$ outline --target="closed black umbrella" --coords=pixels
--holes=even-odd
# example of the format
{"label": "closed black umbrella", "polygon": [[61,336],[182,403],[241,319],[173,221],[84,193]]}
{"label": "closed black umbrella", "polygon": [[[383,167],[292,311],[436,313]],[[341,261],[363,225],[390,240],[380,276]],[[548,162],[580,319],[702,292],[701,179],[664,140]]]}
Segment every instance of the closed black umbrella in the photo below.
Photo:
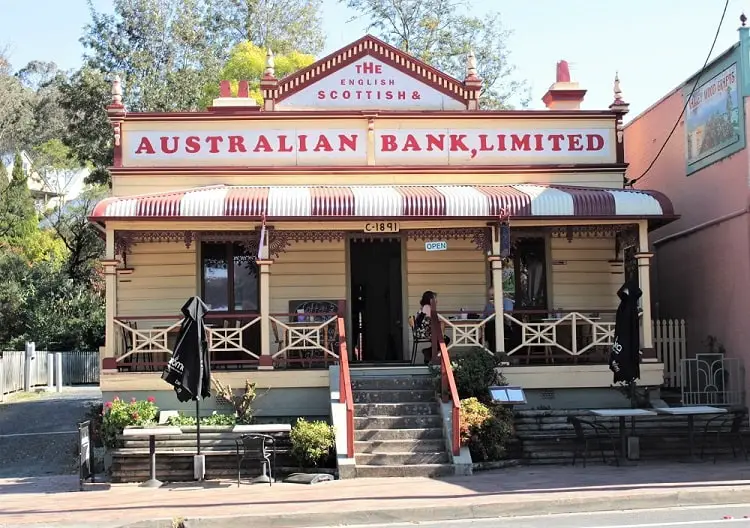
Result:
{"label": "closed black umbrella", "polygon": [[643,293],[635,281],[628,281],[617,292],[620,302],[616,315],[614,341],[609,361],[609,365],[614,374],[614,383],[622,382],[632,384],[640,377],[640,329],[638,311],[638,301]]}
{"label": "closed black umbrella", "polygon": [[173,386],[179,401],[184,402],[191,400],[196,401],[197,443],[197,451],[200,456],[200,423],[199,400],[210,396],[210,389],[211,375],[208,353],[207,336],[204,319],[208,309],[207,305],[198,297],[191,297],[181,309],[184,317],[176,345],[167,367],[163,370],[162,378]]}

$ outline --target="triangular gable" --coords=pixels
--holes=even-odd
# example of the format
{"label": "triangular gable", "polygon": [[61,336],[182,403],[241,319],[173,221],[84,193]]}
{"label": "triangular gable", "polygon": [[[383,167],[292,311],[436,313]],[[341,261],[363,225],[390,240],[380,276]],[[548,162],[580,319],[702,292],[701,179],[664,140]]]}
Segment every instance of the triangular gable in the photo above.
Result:
{"label": "triangular gable", "polygon": [[425,63],[370,35],[366,36],[305,68],[280,80],[273,95],[275,95],[274,110],[355,110],[378,109],[407,110],[465,110],[474,92],[462,82],[433,68]]}

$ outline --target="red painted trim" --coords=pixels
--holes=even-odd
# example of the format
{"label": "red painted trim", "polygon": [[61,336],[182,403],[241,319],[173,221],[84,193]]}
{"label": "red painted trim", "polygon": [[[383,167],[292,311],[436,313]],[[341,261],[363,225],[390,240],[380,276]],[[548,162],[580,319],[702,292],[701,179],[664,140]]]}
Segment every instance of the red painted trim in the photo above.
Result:
{"label": "red painted trim", "polygon": [[249,111],[247,107],[239,107],[237,111],[229,115],[218,115],[212,112],[132,112],[127,114],[126,121],[137,121],[148,120],[159,121],[186,120],[190,121],[244,119],[257,120],[290,120],[334,118],[338,119],[347,117],[360,118],[374,115],[379,118],[393,118],[434,119],[438,118],[457,119],[537,118],[544,119],[590,119],[594,117],[614,118],[618,113],[610,110],[460,110],[453,111],[431,110],[329,110],[322,111],[312,110],[276,111],[272,112],[256,111]]}
{"label": "red painted trim", "polygon": [[498,174],[524,172],[558,172],[562,173],[577,172],[606,172],[623,173],[628,164],[611,163],[613,164],[592,164],[586,165],[576,164],[527,165],[477,166],[465,165],[458,166],[435,165],[405,166],[380,165],[364,166],[289,166],[285,167],[263,166],[250,167],[244,166],[222,166],[202,167],[198,166],[146,167],[131,166],[127,167],[112,167],[110,170],[113,175],[121,176],[163,174],[178,174],[187,176],[224,175],[251,175],[285,173],[309,174],[313,173],[340,174],[382,173],[397,174],[475,174],[479,173]]}
{"label": "red painted trim", "polygon": [[118,368],[117,362],[116,358],[112,357],[104,357],[106,358],[102,358],[102,370],[117,370]]}
{"label": "red painted trim", "polygon": [[[402,66],[375,50],[365,48],[361,51],[357,50],[360,44],[364,45],[368,42],[386,49],[398,56],[406,63],[416,65],[442,79],[448,84],[461,89],[465,88],[462,82],[444,73],[389,44],[369,34],[317,61],[308,67],[289,75],[279,81],[278,90],[285,92],[276,98],[277,103],[323,78],[364,56],[368,55],[383,61],[396,68],[405,74],[447,95],[460,102],[466,104],[468,98],[462,98],[457,94]],[[338,64],[317,75],[312,74],[316,68],[329,61],[333,61]],[[296,87],[285,90],[287,86],[293,85],[297,79],[302,79]],[[309,74],[308,79],[304,77]]]}
{"label": "red painted trim", "polygon": [[122,167],[122,136],[119,145],[113,145],[113,167]]}
{"label": "red painted trim", "polygon": [[354,458],[354,410],[351,378],[345,329],[345,321],[343,316],[339,316],[337,320],[337,325],[339,340],[339,363],[340,367],[339,378],[339,403],[345,404],[346,413],[347,445],[347,458]]}

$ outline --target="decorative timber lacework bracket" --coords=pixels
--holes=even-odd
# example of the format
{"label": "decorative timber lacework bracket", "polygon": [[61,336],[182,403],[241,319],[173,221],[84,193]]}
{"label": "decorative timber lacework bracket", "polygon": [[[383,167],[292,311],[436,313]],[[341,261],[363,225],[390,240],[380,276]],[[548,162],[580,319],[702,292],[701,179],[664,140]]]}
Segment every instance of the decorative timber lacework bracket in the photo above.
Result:
{"label": "decorative timber lacework bracket", "polygon": [[346,237],[346,231],[340,230],[298,230],[294,231],[288,230],[277,230],[273,232],[271,240],[276,240],[281,251],[285,250],[292,242],[331,242],[344,240]]}
{"label": "decorative timber lacework bracket", "polygon": [[[258,250],[259,236],[259,230],[237,231],[167,231],[146,230],[142,231],[115,231],[115,252],[119,255],[131,253],[133,246],[142,243],[184,243],[186,248],[190,248],[194,242],[239,243],[251,254],[257,254]],[[278,236],[279,231],[268,228],[269,252],[274,257],[279,255],[288,246],[287,237]]]}
{"label": "decorative timber lacework bracket", "polygon": [[428,239],[441,239],[450,240],[469,239],[474,243],[477,249],[485,253],[491,251],[492,243],[491,230],[487,227],[478,227],[474,228],[448,228],[426,229],[414,229],[406,231],[408,238],[413,240]]}
{"label": "decorative timber lacework bracket", "polygon": [[[140,243],[172,243],[177,242],[184,243],[186,248],[190,248],[194,242],[238,243],[242,245],[249,254],[257,254],[260,232],[256,229],[245,231],[158,231],[154,230],[134,231],[115,231],[115,250],[118,255],[131,253],[133,246]],[[315,242],[338,241],[345,239],[346,231],[327,231],[323,230],[313,231],[295,231],[279,230],[268,226],[269,253],[273,257],[277,257],[286,250],[292,242]]]}
{"label": "decorative timber lacework bracket", "polygon": [[631,236],[634,232],[637,240],[637,226],[629,224],[606,224],[602,225],[589,225],[567,226],[560,226],[551,228],[551,234],[553,238],[566,238],[570,241],[575,238],[613,238],[620,239],[624,236]]}

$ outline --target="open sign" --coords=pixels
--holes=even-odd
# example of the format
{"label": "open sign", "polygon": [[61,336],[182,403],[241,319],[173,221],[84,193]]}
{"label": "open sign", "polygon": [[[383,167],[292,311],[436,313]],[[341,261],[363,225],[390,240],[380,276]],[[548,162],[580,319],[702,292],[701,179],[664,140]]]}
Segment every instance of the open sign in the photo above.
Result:
{"label": "open sign", "polygon": [[447,250],[447,242],[443,241],[434,241],[430,242],[425,242],[425,251],[442,251]]}

